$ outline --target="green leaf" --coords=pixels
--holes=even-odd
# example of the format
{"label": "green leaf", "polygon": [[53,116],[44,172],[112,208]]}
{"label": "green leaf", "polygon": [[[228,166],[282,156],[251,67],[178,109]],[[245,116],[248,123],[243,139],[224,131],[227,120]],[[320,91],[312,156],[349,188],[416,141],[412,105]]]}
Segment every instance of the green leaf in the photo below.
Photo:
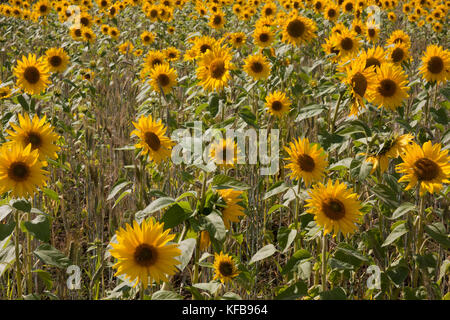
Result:
{"label": "green leaf", "polygon": [[219,98],[217,95],[213,94],[210,99],[209,102],[208,106],[208,110],[212,117],[214,117],[217,115],[219,108]]}
{"label": "green leaf", "polygon": [[107,198],[107,202],[108,201],[112,199],[123,189],[130,184],[132,183],[128,181],[126,181],[121,183],[120,183],[113,188],[109,194]]}
{"label": "green leaf", "polygon": [[34,253],[43,263],[60,268],[67,268],[70,264],[71,263],[69,259],[61,252],[55,248],[48,244],[43,244],[37,248],[34,252]]}
{"label": "green leaf", "polygon": [[244,106],[246,107],[243,107],[239,110],[238,115],[248,124],[253,127],[258,128],[257,124],[256,123],[256,116],[251,110],[249,106]]}
{"label": "green leaf", "polygon": [[266,200],[271,197],[275,195],[283,192],[290,188],[285,183],[281,183],[280,185],[270,190],[264,194],[263,199],[264,200]]}
{"label": "green leaf", "polygon": [[241,296],[240,296],[237,294],[232,292],[228,292],[224,294],[221,298],[223,300],[242,300]]}
{"label": "green leaf", "polygon": [[249,263],[250,264],[252,264],[258,261],[262,260],[271,256],[276,252],[277,252],[277,250],[273,244],[270,244],[265,246],[259,250],[257,252],[251,259]]}
{"label": "green leaf", "polygon": [[38,215],[35,219],[31,221],[27,221],[23,222],[23,224],[27,231],[34,235],[34,237],[44,242],[49,242],[51,233],[50,226],[50,222],[47,216],[45,215]]}
{"label": "green leaf", "polygon": [[37,273],[38,277],[43,281],[46,286],[47,290],[51,290],[52,286],[53,286],[52,275],[48,272],[44,270],[38,269],[39,270],[34,270],[31,272],[36,273]]}
{"label": "green leaf", "polygon": [[163,290],[160,290],[156,292],[151,296],[151,300],[183,300],[183,297],[175,292]]}
{"label": "green leaf", "polygon": [[347,300],[346,294],[343,288],[339,287],[338,287],[332,290],[319,293],[321,300]]}
{"label": "green leaf", "polygon": [[210,292],[213,296],[215,294],[220,287],[221,285],[221,283],[215,282],[211,282],[209,283],[199,283],[193,284],[193,287]]}
{"label": "green leaf", "polygon": [[277,296],[276,295],[275,300],[294,300],[306,295],[307,295],[307,285],[301,280],[279,292]]}
{"label": "green leaf", "polygon": [[246,183],[237,180],[223,174],[218,174],[220,175],[217,175],[213,178],[212,185],[216,187],[218,189],[226,189],[231,188],[235,190],[246,190],[250,188]]}
{"label": "green leaf", "polygon": [[325,109],[323,105],[315,104],[313,105],[311,105],[303,107],[300,110],[300,112],[295,121],[296,122],[316,116],[322,113]]}
{"label": "green leaf", "polygon": [[282,253],[285,253],[289,248],[295,239],[295,238],[297,234],[297,230],[284,227],[281,227],[278,231],[277,235],[277,239],[280,247],[282,249]]}
{"label": "green leaf", "polygon": [[350,245],[345,243],[340,243],[336,249],[334,256],[334,258],[340,261],[350,264],[355,267],[359,267],[363,262],[367,262],[370,260],[356,250]]}
{"label": "green leaf", "polygon": [[[6,270],[10,267],[14,267],[15,255],[15,246],[11,243],[10,238],[7,238],[2,241],[0,241],[0,278]],[[21,248],[19,245],[19,250],[21,250]]]}
{"label": "green leaf", "polygon": [[18,101],[25,111],[29,112],[30,110],[30,109],[29,105],[25,99],[22,95],[17,96],[17,98]]}
{"label": "green leaf", "polygon": [[30,212],[32,207],[30,202],[26,200],[15,200],[17,201],[12,201],[12,206],[18,210],[25,212]]}
{"label": "green leaf", "polygon": [[178,248],[179,248],[181,252],[181,256],[177,258],[180,262],[180,264],[176,266],[182,272],[189,263],[191,259],[196,246],[196,241],[194,238],[190,238],[180,242]]}
{"label": "green leaf", "polygon": [[408,276],[409,272],[409,269],[404,260],[402,258],[402,260],[392,263],[392,264],[386,271],[387,275],[390,279],[397,287],[401,286]]}
{"label": "green leaf", "polygon": [[359,174],[359,178],[361,181],[365,180],[370,173],[372,169],[373,165],[371,162],[363,161],[361,165]]}
{"label": "green leaf", "polygon": [[271,215],[274,212],[281,208],[284,208],[289,209],[289,207],[285,205],[280,204],[276,204],[274,205],[268,210],[267,215]]}
{"label": "green leaf", "polygon": [[441,222],[437,222],[430,225],[425,225],[424,229],[427,234],[436,241],[440,244],[446,249],[450,249],[450,240],[449,236],[445,230],[445,227]]}
{"label": "green leaf", "polygon": [[164,214],[161,220],[164,224],[164,229],[173,228],[175,227],[184,221],[189,217],[189,214],[185,212],[185,211],[179,204],[175,204],[169,208]]}
{"label": "green leaf", "polygon": [[12,211],[12,210],[11,206],[7,205],[3,205],[1,206],[0,207],[0,221],[1,221],[7,217]]}
{"label": "green leaf", "polygon": [[212,211],[212,212],[205,217],[206,224],[206,228],[212,238],[221,242],[225,239],[226,233],[226,229],[222,218],[220,214],[215,210]]}
{"label": "green leaf", "polygon": [[42,188],[43,193],[53,200],[59,200],[59,196],[57,192],[53,190],[46,188]]}
{"label": "green leaf", "polygon": [[11,235],[16,225],[15,221],[11,221],[7,224],[0,224],[0,241],[2,241],[8,237],[10,235]]}
{"label": "green leaf", "polygon": [[285,275],[293,270],[294,268],[298,263],[299,262],[303,260],[308,259],[312,256],[311,255],[308,250],[302,249],[300,249],[294,253],[283,268],[281,272],[284,276]]}
{"label": "green leaf", "polygon": [[354,270],[354,266],[351,264],[350,263],[339,260],[332,257],[328,260],[329,266],[330,264],[331,269],[336,270]]}
{"label": "green leaf", "polygon": [[406,227],[406,221],[399,221],[399,223],[392,225],[395,226],[392,231],[385,240],[383,244],[382,243],[382,247],[388,246],[408,232],[407,228]]}
{"label": "green leaf", "polygon": [[402,216],[411,211],[416,210],[416,206],[414,204],[407,202],[399,206],[393,213],[391,218],[389,219],[396,219]]}
{"label": "green leaf", "polygon": [[156,212],[165,208],[172,205],[175,201],[173,198],[169,197],[161,197],[152,202],[152,203],[145,208],[138,214],[135,216],[139,219],[143,219],[148,215],[152,213]]}

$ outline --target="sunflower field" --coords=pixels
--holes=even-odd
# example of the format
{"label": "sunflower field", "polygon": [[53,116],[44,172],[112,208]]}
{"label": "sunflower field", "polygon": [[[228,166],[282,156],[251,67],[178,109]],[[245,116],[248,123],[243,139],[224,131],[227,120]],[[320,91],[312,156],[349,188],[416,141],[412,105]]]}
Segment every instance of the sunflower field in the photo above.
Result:
{"label": "sunflower field", "polygon": [[0,0],[0,300],[57,300],[242,300],[450,300],[450,132],[449,119],[450,101],[449,0]]}

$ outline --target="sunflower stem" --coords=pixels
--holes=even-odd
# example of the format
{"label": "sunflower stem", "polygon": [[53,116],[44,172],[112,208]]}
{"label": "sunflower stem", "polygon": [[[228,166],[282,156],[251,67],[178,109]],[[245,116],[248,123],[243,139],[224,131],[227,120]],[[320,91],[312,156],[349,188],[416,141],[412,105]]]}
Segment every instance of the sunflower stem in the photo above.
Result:
{"label": "sunflower stem", "polygon": [[323,234],[322,239],[322,274],[321,272],[322,278],[322,291],[326,291],[327,289],[327,257],[326,259],[327,243],[326,236],[327,235]]}
{"label": "sunflower stem", "polygon": [[[416,256],[420,255],[421,250],[423,241],[423,223],[424,213],[425,203],[424,196],[419,196],[419,208],[417,226],[417,232],[416,245],[415,252]],[[419,269],[417,265],[415,266],[414,275],[414,283],[413,281],[414,287],[416,287],[418,283],[419,273]],[[417,189],[420,190],[420,184]]]}
{"label": "sunflower stem", "polygon": [[15,230],[15,247],[16,269],[16,275],[17,291],[17,295],[20,300],[22,297],[22,273],[21,275],[22,269],[21,271],[20,254],[19,243],[20,239],[19,237],[20,225],[20,221],[19,212],[17,209],[15,212],[15,219],[16,223]]}
{"label": "sunflower stem", "polygon": [[340,92],[340,94],[337,102],[336,103],[335,110],[333,118],[330,129],[331,133],[333,133],[335,129],[335,126],[340,106],[344,93],[345,92]]}
{"label": "sunflower stem", "polygon": [[[28,231],[26,235],[27,245],[27,293],[30,294],[32,293],[32,263],[31,244],[31,236],[29,232]],[[31,213],[29,212],[27,213],[28,221],[32,220],[31,219]]]}

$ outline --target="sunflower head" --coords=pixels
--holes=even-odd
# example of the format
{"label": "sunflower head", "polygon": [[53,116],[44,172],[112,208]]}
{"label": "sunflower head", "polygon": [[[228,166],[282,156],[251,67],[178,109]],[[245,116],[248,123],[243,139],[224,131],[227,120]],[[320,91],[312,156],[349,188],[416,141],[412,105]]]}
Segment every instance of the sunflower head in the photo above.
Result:
{"label": "sunflower head", "polygon": [[290,18],[286,19],[283,25],[282,40],[287,43],[298,46],[313,39],[316,35],[316,31],[317,27],[313,20],[296,14],[293,14]]}
{"label": "sunflower head", "polygon": [[217,166],[225,168],[229,168],[234,167],[237,162],[240,155],[240,150],[235,142],[230,138],[224,139],[216,140],[211,144],[210,149],[210,157]]}
{"label": "sunflower head", "polygon": [[357,228],[356,224],[359,220],[362,214],[360,211],[361,205],[356,193],[354,193],[352,188],[348,189],[346,185],[337,181],[334,183],[329,179],[327,184],[317,183],[308,193],[311,198],[306,200],[307,204],[304,206],[308,208],[306,211],[314,215],[315,222],[324,229],[324,234],[333,233],[334,237],[340,232],[346,236],[355,232]]}
{"label": "sunflower head", "polygon": [[244,64],[243,68],[246,73],[256,80],[265,79],[269,77],[271,69],[271,65],[267,59],[263,54],[259,53],[258,54],[252,55],[248,57],[244,60]]}
{"label": "sunflower head", "polygon": [[176,244],[168,243],[175,238],[174,234],[169,235],[170,229],[164,230],[164,225],[154,221],[152,217],[152,219],[142,221],[141,226],[135,220],[132,226],[127,224],[125,228],[120,228],[116,233],[117,239],[117,243],[111,243],[112,248],[110,251],[111,255],[119,261],[113,266],[117,271],[116,276],[123,274],[132,281],[135,281],[134,287],[140,282],[145,288],[154,281],[157,283],[169,281],[166,275],[174,275],[177,271],[176,266],[180,262],[175,258],[181,255],[181,251]]}
{"label": "sunflower head", "polygon": [[205,53],[200,56],[197,71],[197,78],[200,79],[200,83],[206,91],[222,90],[231,78],[230,71],[233,67],[231,62],[232,56],[228,48],[216,45],[210,50],[208,49]]}
{"label": "sunflower head", "polygon": [[64,72],[67,68],[69,61],[69,57],[65,51],[61,48],[52,48],[47,50],[45,55],[45,59],[49,68],[51,72]]}
{"label": "sunflower head", "polygon": [[242,200],[243,191],[236,190],[230,189],[219,189],[217,191],[220,196],[225,204],[225,207],[219,207],[220,212],[221,211],[224,224],[227,230],[230,229],[231,223],[240,221],[240,217],[245,216],[244,209],[240,204]]}
{"label": "sunflower head", "polygon": [[223,284],[231,282],[233,278],[239,275],[239,271],[237,269],[236,264],[231,256],[222,252],[219,254],[215,253],[214,267],[215,273],[214,280],[220,280]]}
{"label": "sunflower head", "polygon": [[265,106],[267,110],[267,112],[275,116],[280,117],[289,112],[291,103],[290,99],[286,97],[286,94],[280,91],[276,91],[274,92],[269,94],[266,98],[266,102]]}
{"label": "sunflower head", "polygon": [[422,58],[422,64],[419,70],[426,81],[431,82],[435,82],[439,83],[441,82],[445,82],[450,79],[450,53],[448,50],[444,50],[441,46],[429,45],[427,49]]}
{"label": "sunflower head", "polygon": [[162,91],[166,94],[170,92],[177,83],[177,72],[166,63],[160,64],[156,66],[151,70],[150,77],[151,78],[150,83],[155,91]]}
{"label": "sunflower head", "polygon": [[18,61],[17,66],[13,69],[14,74],[17,78],[17,86],[24,90],[26,93],[33,94],[39,94],[45,90],[50,82],[49,79],[49,70],[47,65],[43,57],[41,57],[38,60],[34,54],[29,54],[28,57],[23,56],[22,61]]}

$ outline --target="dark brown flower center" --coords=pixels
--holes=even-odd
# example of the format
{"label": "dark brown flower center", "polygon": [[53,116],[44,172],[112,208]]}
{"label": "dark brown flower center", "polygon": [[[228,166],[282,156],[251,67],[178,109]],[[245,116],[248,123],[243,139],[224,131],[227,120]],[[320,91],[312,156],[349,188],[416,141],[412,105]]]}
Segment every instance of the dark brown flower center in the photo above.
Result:
{"label": "dark brown flower center", "polygon": [[336,12],[335,9],[329,9],[328,12],[329,13],[327,13],[330,18],[334,18],[336,16]]}
{"label": "dark brown flower center", "polygon": [[359,34],[363,33],[362,32],[362,30],[360,26],[355,26],[354,31]]}
{"label": "dark brown flower center", "polygon": [[272,15],[273,13],[273,12],[272,8],[266,8],[265,11],[265,15],[268,16]]}
{"label": "dark brown flower center", "polygon": [[211,75],[213,78],[217,79],[221,79],[222,77],[225,73],[226,72],[225,65],[224,61],[220,59],[217,59],[212,62],[210,67]]}
{"label": "dark brown flower center", "polygon": [[156,18],[158,15],[158,11],[154,9],[150,11],[150,15],[152,18]]}
{"label": "dark brown flower center", "polygon": [[150,37],[149,36],[145,36],[144,38],[144,42],[149,42],[150,41]]}
{"label": "dark brown flower center", "polygon": [[48,7],[46,5],[42,5],[39,7],[39,11],[42,13],[45,13],[47,11]]}
{"label": "dark brown flower center", "polygon": [[366,60],[366,64],[365,68],[368,68],[372,66],[379,67],[381,66],[381,64],[379,60],[374,57],[371,57]]}
{"label": "dark brown flower center", "polygon": [[76,37],[81,37],[82,35],[81,29],[75,29],[75,32],[74,33]]}
{"label": "dark brown flower center", "polygon": [[82,17],[80,20],[80,22],[82,25],[87,27],[88,26],[90,21],[89,20],[87,17]]}
{"label": "dark brown flower center", "polygon": [[232,275],[233,273],[233,265],[229,262],[221,262],[219,265],[219,271],[222,276],[228,277]]}
{"label": "dark brown flower center", "polygon": [[31,143],[33,149],[39,148],[42,144],[42,140],[41,136],[37,133],[33,132],[29,132],[25,139],[25,145],[27,145]]}
{"label": "dark brown flower center", "polygon": [[145,135],[145,141],[150,148],[155,151],[157,151],[159,150],[161,146],[161,142],[159,138],[155,133],[151,132],[146,132]]}
{"label": "dark brown flower center", "polygon": [[419,180],[424,181],[428,181],[432,180],[438,176],[439,174],[439,166],[433,161],[427,158],[419,158],[414,164],[414,169],[413,169]]}
{"label": "dark brown flower center", "polygon": [[220,25],[222,22],[222,18],[220,17],[222,16],[216,15],[213,20],[213,24],[216,25]]}
{"label": "dark brown flower center", "polygon": [[353,76],[351,80],[352,82],[353,89],[359,96],[363,97],[366,91],[367,87],[367,80],[365,76],[359,72]]}
{"label": "dark brown flower center", "polygon": [[444,64],[442,58],[441,58],[438,56],[434,56],[430,58],[427,64],[428,71],[429,71],[434,74],[438,74],[442,72],[444,68]]}
{"label": "dark brown flower center", "polygon": [[154,247],[147,244],[140,244],[140,245],[136,247],[134,254],[134,259],[137,264],[143,267],[148,267],[152,265],[157,261],[158,255],[157,251]]}
{"label": "dark brown flower center", "polygon": [[24,78],[31,84],[36,84],[40,79],[40,74],[39,70],[35,67],[33,66],[29,66],[31,67],[27,67],[24,72]]}
{"label": "dark brown flower center", "polygon": [[26,180],[30,175],[30,169],[28,165],[22,162],[13,162],[10,167],[8,171],[8,177],[13,180],[17,182],[21,182]]}
{"label": "dark brown flower center", "polygon": [[268,41],[269,39],[269,35],[266,33],[261,33],[259,36],[259,40],[264,43]]}
{"label": "dark brown flower center", "polygon": [[166,74],[159,74],[157,77],[157,81],[160,86],[163,87],[167,86],[170,82],[170,79],[168,75]]}
{"label": "dark brown flower center", "polygon": [[202,44],[204,45],[200,46],[200,51],[201,53],[205,53],[208,49],[211,50],[211,46],[208,44]]}
{"label": "dark brown flower center", "polygon": [[353,47],[353,40],[351,38],[347,37],[341,40],[341,45],[344,50],[347,51],[351,50]]}
{"label": "dark brown flower center", "polygon": [[301,37],[305,31],[305,24],[301,21],[297,19],[296,19],[288,23],[287,30],[288,33],[291,37],[296,38]]}
{"label": "dark brown flower center", "polygon": [[225,144],[222,149],[218,151],[218,160],[223,162],[227,162],[232,159],[231,155],[232,151],[227,149],[227,148]]}
{"label": "dark brown flower center", "polygon": [[322,209],[324,213],[329,219],[334,220],[338,220],[342,219],[345,215],[345,207],[343,203],[339,200],[338,199],[328,198],[322,202]]}
{"label": "dark brown flower center", "polygon": [[368,28],[368,33],[369,37],[373,38],[376,34],[376,33],[375,29],[371,28],[369,30]]}
{"label": "dark brown flower center", "polygon": [[250,67],[251,67],[251,70],[255,73],[260,73],[262,72],[264,68],[262,64],[263,63],[261,63],[257,61],[256,61],[252,63]]}
{"label": "dark brown flower center", "polygon": [[394,63],[396,63],[402,61],[405,55],[403,49],[399,48],[395,48],[397,49],[394,49],[391,55],[391,57]]}
{"label": "dark brown flower center", "polygon": [[272,110],[277,111],[281,110],[283,106],[283,104],[279,101],[274,101],[271,106]]}
{"label": "dark brown flower center", "polygon": [[299,156],[297,161],[302,171],[308,172],[312,172],[314,170],[315,166],[315,162],[313,158],[306,154],[303,154]]}
{"label": "dark brown flower center", "polygon": [[160,59],[156,58],[154,59],[153,59],[151,63],[152,67],[154,67],[154,66],[162,64],[162,61]]}
{"label": "dark brown flower center", "polygon": [[62,58],[59,56],[52,56],[51,58],[50,56],[49,63],[54,67],[59,67],[62,63]]}
{"label": "dark brown flower center", "polygon": [[348,12],[352,11],[353,9],[353,4],[351,3],[347,3],[345,6],[345,10]]}
{"label": "dark brown flower center", "polygon": [[315,4],[315,8],[318,10],[320,10],[322,7],[322,3],[319,1],[318,0]]}
{"label": "dark brown flower center", "polygon": [[395,82],[393,80],[389,79],[385,79],[381,81],[378,87],[378,92],[384,97],[390,97],[394,96],[397,90],[397,86]]}

